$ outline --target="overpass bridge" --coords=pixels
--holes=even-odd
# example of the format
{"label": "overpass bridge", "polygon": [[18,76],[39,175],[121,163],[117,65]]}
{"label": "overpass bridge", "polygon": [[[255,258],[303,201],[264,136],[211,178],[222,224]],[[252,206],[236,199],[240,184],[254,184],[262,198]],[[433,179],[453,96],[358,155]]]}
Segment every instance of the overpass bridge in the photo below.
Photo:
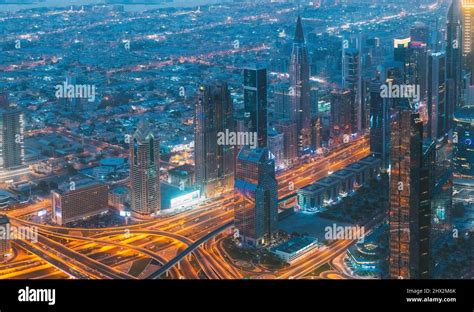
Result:
{"label": "overpass bridge", "polygon": [[193,252],[203,244],[213,237],[220,233],[229,228],[233,225],[233,221],[230,221],[214,230],[209,233],[191,244],[181,253],[174,258],[156,271],[149,275],[148,279],[158,279],[171,268],[178,263],[188,255]]}

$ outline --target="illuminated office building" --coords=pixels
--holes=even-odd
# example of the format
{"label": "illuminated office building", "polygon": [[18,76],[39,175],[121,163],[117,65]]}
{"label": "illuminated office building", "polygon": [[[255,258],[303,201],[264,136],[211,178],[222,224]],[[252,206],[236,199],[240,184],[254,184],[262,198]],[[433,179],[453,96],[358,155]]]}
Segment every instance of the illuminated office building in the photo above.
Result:
{"label": "illuminated office building", "polygon": [[241,242],[244,246],[257,246],[267,244],[272,238],[277,231],[278,213],[278,185],[275,175],[275,165],[273,160],[269,156],[269,152],[267,148],[261,148],[251,149],[248,147],[243,147],[239,154],[236,167],[235,184],[235,188],[237,195],[235,199],[234,219],[235,226],[238,231]]}
{"label": "illuminated office building", "polygon": [[280,166],[284,165],[285,156],[284,151],[284,134],[277,131],[275,130],[277,129],[272,128],[268,133],[268,148],[274,157],[276,167],[280,167]]}
{"label": "illuminated office building", "polygon": [[449,117],[451,122],[453,112],[459,107],[462,106],[462,72],[463,62],[462,25],[461,4],[461,0],[452,0],[451,4],[448,11],[447,22],[447,40],[446,51],[447,79],[449,80],[448,84],[452,84],[450,88],[447,89],[447,104],[449,108],[450,115]]}
{"label": "illuminated office building", "polygon": [[200,86],[199,91],[198,98],[195,109],[195,168],[196,182],[200,189],[203,196],[211,198],[233,189],[235,156],[234,155],[234,146],[218,144],[218,133],[227,131],[231,132],[235,131],[233,116],[233,109],[231,97],[226,83],[216,83]]}
{"label": "illuminated office building", "polygon": [[278,132],[283,134],[283,146],[284,162],[286,165],[290,165],[296,161],[298,157],[297,150],[298,139],[297,138],[297,124],[287,119],[283,119],[275,122],[274,127]]}
{"label": "illuminated office building", "polygon": [[343,56],[343,88],[351,91],[351,131],[356,132],[362,129],[362,116],[363,110],[362,110],[361,87],[361,67],[359,50],[354,48],[348,48],[344,49]]}
{"label": "illuminated office building", "polygon": [[371,153],[377,158],[381,160],[381,167],[382,171],[386,171],[389,169],[390,151],[390,123],[391,117],[390,110],[401,100],[397,98],[382,98],[381,93],[381,86],[390,83],[401,83],[403,80],[404,67],[402,62],[387,62],[378,67],[376,79],[372,80],[370,87],[370,115],[369,119],[370,133],[370,145]]}
{"label": "illuminated office building", "polygon": [[474,77],[473,73],[474,63],[474,25],[474,0],[462,0],[461,12],[462,14],[461,18],[462,22],[462,45],[463,49],[464,65],[467,70],[471,73],[470,85],[474,85]]}
{"label": "illuminated office building", "polygon": [[94,182],[89,180],[82,181],[78,181],[65,184],[57,190],[51,192],[53,215],[53,221],[59,225],[62,225],[100,214],[100,213],[108,211],[108,187],[106,184]]}
{"label": "illuminated office building", "polygon": [[337,142],[341,141],[343,139],[343,135],[350,135],[352,132],[352,102],[353,96],[351,90],[334,90],[331,94],[331,114],[330,112],[331,120],[330,135],[331,139]]}
{"label": "illuminated office building", "polygon": [[[416,278],[426,278],[428,273],[428,250],[429,222],[428,203],[423,201],[429,200],[429,191],[422,183],[429,179],[429,170],[424,171],[423,132],[423,124],[418,113],[413,113],[407,102],[406,105],[400,104],[391,111],[392,118],[391,125],[391,164],[389,194],[390,205],[389,212],[389,226],[390,230],[389,241],[389,278],[411,279]],[[426,157],[426,163],[431,164],[428,160],[434,157],[432,146],[431,152]]]}
{"label": "illuminated office building", "polygon": [[403,83],[406,84],[419,86],[420,90],[420,98],[421,102],[425,98],[428,84],[428,73],[427,69],[428,57],[428,49],[426,43],[415,41],[411,38],[407,38],[403,39],[394,39],[394,61],[403,64]]}
{"label": "illuminated office building", "polygon": [[474,218],[474,204],[471,202],[474,197],[474,106],[466,106],[455,112],[453,121],[454,125],[453,140],[454,146],[453,155],[454,153],[453,163],[454,167],[453,178],[453,202],[463,204],[466,210],[463,212],[465,222],[465,226],[471,230],[474,229],[474,225],[472,221]]}
{"label": "illuminated office building", "polygon": [[454,134],[454,157],[453,161],[455,174],[460,177],[474,178],[474,106],[468,106],[460,109],[455,113],[454,120],[455,125]]}
{"label": "illuminated office building", "polygon": [[267,72],[265,68],[253,67],[255,68],[244,68],[244,106],[245,112],[248,116],[247,127],[247,131],[252,132],[256,132],[257,134],[258,147],[267,147]]}
{"label": "illuminated office building", "polygon": [[381,82],[377,80],[374,80],[371,85],[370,94],[371,92],[370,101],[370,151],[375,157],[381,160],[381,167],[384,172],[389,169],[389,160],[390,152],[389,148],[390,144],[390,120],[389,116],[390,108],[387,100],[382,98],[380,94],[380,90]]}
{"label": "illuminated office building", "polygon": [[429,54],[428,71],[428,95],[427,99],[428,115],[428,136],[436,140],[442,138],[446,135],[448,128],[448,109],[446,101],[446,56],[444,52],[438,52]]}

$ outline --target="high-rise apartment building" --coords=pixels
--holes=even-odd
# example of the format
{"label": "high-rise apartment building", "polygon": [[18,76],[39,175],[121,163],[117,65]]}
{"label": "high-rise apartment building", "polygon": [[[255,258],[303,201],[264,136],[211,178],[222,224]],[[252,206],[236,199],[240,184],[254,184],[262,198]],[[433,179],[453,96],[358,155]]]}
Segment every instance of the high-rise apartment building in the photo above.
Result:
{"label": "high-rise apartment building", "polygon": [[24,136],[23,138],[24,124],[23,113],[17,108],[9,106],[6,96],[2,100],[2,104],[0,108],[0,169],[8,169],[22,166],[24,161]]}
{"label": "high-rise apartment building", "polygon": [[143,217],[147,218],[160,211],[161,200],[160,191],[160,149],[159,140],[153,132],[149,123],[146,119],[139,120],[139,122],[130,142],[130,169],[131,191],[131,211],[138,217]]}

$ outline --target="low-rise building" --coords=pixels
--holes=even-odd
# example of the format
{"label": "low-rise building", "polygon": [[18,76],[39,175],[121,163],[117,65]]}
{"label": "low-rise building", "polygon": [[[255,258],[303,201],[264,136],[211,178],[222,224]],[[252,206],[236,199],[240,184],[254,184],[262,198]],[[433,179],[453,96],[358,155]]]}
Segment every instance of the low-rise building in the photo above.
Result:
{"label": "low-rise building", "polygon": [[177,186],[163,182],[160,183],[161,197],[161,206],[162,210],[171,209],[175,209],[188,207],[198,202],[200,198],[200,191],[195,189],[185,188],[186,189],[181,189]]}
{"label": "low-rise building", "polygon": [[290,264],[296,261],[301,257],[310,253],[316,250],[318,246],[317,239],[307,236],[297,237],[293,238],[282,244],[272,249],[272,252],[276,254],[279,258],[286,262]]}
{"label": "low-rise building", "polygon": [[341,183],[340,179],[334,178],[330,176],[328,176],[317,181],[315,184],[325,189],[325,204],[337,201],[341,187]]}
{"label": "low-rise building", "polygon": [[355,176],[353,172],[349,170],[343,169],[342,169],[335,172],[330,177],[334,177],[340,180],[340,195],[346,195],[351,192],[353,191],[354,182],[355,180]]}
{"label": "low-rise building", "polygon": [[121,211],[125,210],[126,207],[129,207],[130,201],[130,190],[126,186],[122,186],[120,185],[110,189],[108,198],[109,204],[109,206],[117,209]]}
{"label": "low-rise building", "polygon": [[314,184],[311,184],[301,188],[297,192],[298,200],[298,204],[300,208],[305,209],[321,207],[324,205],[325,193],[325,188]]}
{"label": "low-rise building", "polygon": [[52,199],[53,221],[60,225],[62,225],[85,218],[97,215],[108,210],[108,186],[105,184],[87,180],[89,181],[82,181],[72,182],[63,186],[59,189],[51,192]]}

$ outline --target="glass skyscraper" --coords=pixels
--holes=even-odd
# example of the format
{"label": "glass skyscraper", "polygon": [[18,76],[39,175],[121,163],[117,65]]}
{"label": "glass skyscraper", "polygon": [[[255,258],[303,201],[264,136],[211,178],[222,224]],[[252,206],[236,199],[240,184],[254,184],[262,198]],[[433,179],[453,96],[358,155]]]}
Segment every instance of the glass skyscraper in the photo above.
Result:
{"label": "glass skyscraper", "polygon": [[257,67],[252,68],[244,68],[244,109],[248,116],[247,119],[247,131],[257,133],[258,147],[267,147],[267,72],[265,68]]}
{"label": "glass skyscraper", "polygon": [[278,214],[278,185],[275,176],[275,167],[274,160],[270,158],[268,148],[261,148],[251,149],[248,147],[243,147],[239,154],[236,167],[235,186],[236,191],[234,217],[236,229],[238,229],[241,242],[244,246],[255,246],[267,244],[271,239],[277,230]]}
{"label": "glass skyscraper", "polygon": [[216,82],[217,83],[200,86],[198,97],[195,109],[195,166],[196,182],[201,190],[201,194],[209,198],[217,196],[233,189],[234,171],[234,146],[230,145],[219,145],[217,138],[219,132],[234,131],[233,108],[232,101],[228,87],[226,83]]}
{"label": "glass skyscraper", "polygon": [[[404,279],[421,278],[425,273],[421,272],[421,263],[426,260],[421,258],[423,237],[421,235],[428,235],[429,231],[422,231],[422,227],[426,225],[426,218],[420,218],[423,214],[420,207],[421,183],[422,174],[421,169],[423,162],[423,124],[418,113],[414,113],[408,105],[401,104],[392,110],[391,135],[391,164],[389,194],[390,205],[389,212],[389,274],[390,278],[400,278]],[[427,255],[427,251],[423,253]]]}

